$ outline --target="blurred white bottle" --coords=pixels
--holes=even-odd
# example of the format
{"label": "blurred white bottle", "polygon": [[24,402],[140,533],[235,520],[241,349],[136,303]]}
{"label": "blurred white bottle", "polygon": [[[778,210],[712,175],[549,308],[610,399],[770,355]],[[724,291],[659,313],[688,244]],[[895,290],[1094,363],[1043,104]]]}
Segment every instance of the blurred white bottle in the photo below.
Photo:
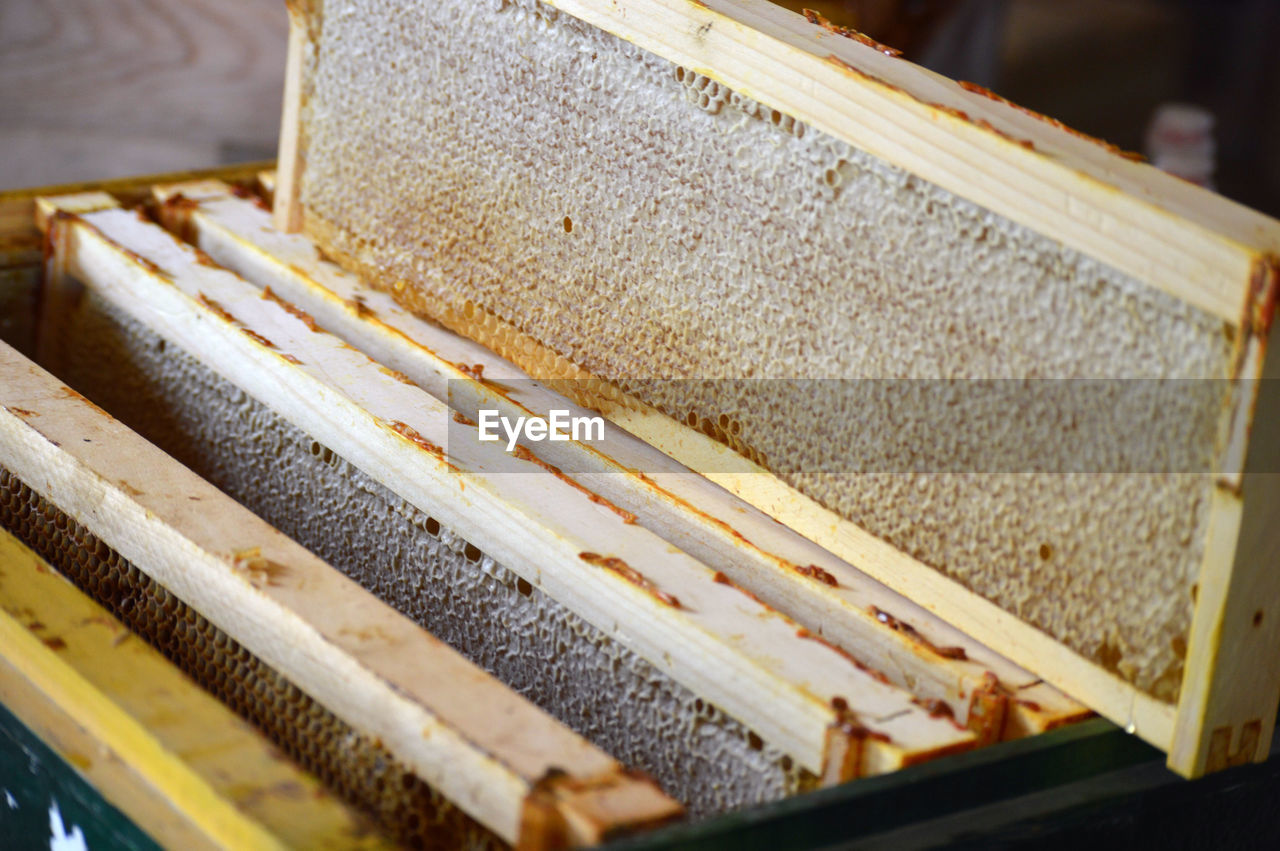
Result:
{"label": "blurred white bottle", "polygon": [[1145,144],[1147,157],[1156,167],[1196,184],[1214,189],[1213,177],[1215,169],[1216,146],[1213,135],[1214,115],[1202,107],[1179,103],[1165,103],[1158,107],[1147,129]]}

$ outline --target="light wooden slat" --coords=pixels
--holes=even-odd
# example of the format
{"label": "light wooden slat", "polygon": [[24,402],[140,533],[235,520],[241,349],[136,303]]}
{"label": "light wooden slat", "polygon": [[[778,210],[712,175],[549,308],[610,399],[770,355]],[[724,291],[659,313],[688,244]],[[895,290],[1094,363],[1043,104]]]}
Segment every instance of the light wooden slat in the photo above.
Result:
{"label": "light wooden slat", "polygon": [[271,163],[261,161],[237,166],[227,166],[212,170],[168,172],[80,183],[70,183],[36,189],[10,190],[0,191],[0,263],[25,264],[39,261],[42,237],[34,218],[35,199],[39,194],[58,195],[83,193],[89,191],[104,191],[131,199],[145,196],[154,184],[196,179],[214,176],[226,181],[238,181],[251,178]]}
{"label": "light wooden slat", "polygon": [[311,38],[308,28],[311,13],[304,8],[304,4],[291,2],[288,6],[289,29],[278,158],[278,165],[273,179],[272,196],[278,228],[291,232],[302,229],[302,206],[300,202],[300,179],[305,163],[304,139],[301,123],[304,94],[304,69],[305,53]]}
{"label": "light wooden slat", "polygon": [[[1213,492],[1205,554],[1196,587],[1196,607],[1189,637],[1186,668],[1180,692],[1174,742],[1169,758],[1170,768],[1192,777],[1244,762],[1265,760],[1269,752],[1280,695],[1280,533],[1275,515],[1280,502],[1280,453],[1264,440],[1253,440],[1249,470],[1231,487],[1220,487]],[[1271,358],[1263,368],[1260,383],[1263,387],[1252,422],[1257,429],[1273,428],[1280,413],[1280,358]]]}
{"label": "light wooden slat", "polygon": [[[839,766],[836,775],[877,772],[972,745],[974,736],[949,721],[931,718],[904,693],[875,679],[828,645],[799,635],[795,624],[732,587],[715,581],[713,572],[574,487],[491,444],[455,445],[447,457],[438,448],[448,443],[449,408],[330,335],[316,330],[233,274],[198,261],[194,251],[159,228],[124,211],[108,210],[57,219],[52,241],[71,272],[143,322],[179,344],[413,504],[425,510],[610,635],[739,720],[817,774],[825,771],[832,732],[858,740],[857,758]],[[873,735],[865,737],[834,704],[839,697]],[[610,570],[600,556],[625,560]]]}
{"label": "light wooden slat", "polygon": [[[961,721],[983,736],[1017,736],[1041,731],[1090,714],[1085,707],[893,592],[649,446],[618,430],[606,430],[603,441],[543,444],[540,455],[639,518],[639,522],[888,675],[891,680],[924,698],[944,701]],[[566,409],[576,416],[588,413],[483,347],[407,313],[387,295],[364,286],[358,278],[321,259],[313,244],[303,237],[274,230],[266,213],[216,180],[157,186],[161,219],[223,265],[308,311],[319,323],[474,419],[482,406],[514,417]],[[796,569],[817,565],[836,583],[835,588]],[[960,648],[967,659],[944,658],[931,648]],[[1004,687],[997,691],[984,681],[993,672]],[[1002,724],[1004,696],[1008,696],[1010,719]],[[503,392],[494,391],[483,379],[505,383]],[[909,623],[919,637],[893,626]],[[975,700],[981,700],[977,716],[969,718]]]}

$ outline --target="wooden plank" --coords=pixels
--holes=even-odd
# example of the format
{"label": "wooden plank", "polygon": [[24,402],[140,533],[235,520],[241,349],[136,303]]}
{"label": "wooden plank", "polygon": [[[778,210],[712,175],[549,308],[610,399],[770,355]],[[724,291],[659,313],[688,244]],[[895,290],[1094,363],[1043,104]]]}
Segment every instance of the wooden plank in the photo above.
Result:
{"label": "wooden plank", "polygon": [[[637,521],[856,656],[874,664],[895,683],[928,700],[939,700],[981,737],[1027,735],[1086,716],[1089,710],[919,607],[628,434],[607,428],[601,441],[544,444],[540,456],[637,517]],[[387,295],[363,285],[358,278],[321,259],[309,239],[273,230],[267,215],[216,180],[157,186],[160,217],[175,232],[185,234],[218,263],[306,310],[321,324],[474,420],[480,407],[501,411],[504,416],[547,415],[551,409],[567,410],[573,417],[589,413],[482,347],[406,312]],[[936,648],[959,648],[965,659],[947,658]],[[994,690],[986,680],[993,673],[1002,687]],[[507,389],[497,392],[484,381],[497,381]],[[1002,724],[1006,697],[1011,718]]]}
{"label": "wooden plank", "polygon": [[50,243],[66,255],[70,271],[126,311],[202,360],[413,504],[421,508],[580,615],[751,728],[815,773],[824,772],[831,734],[858,740],[857,758],[844,767],[849,773],[875,773],[973,745],[973,734],[912,704],[910,695],[884,683],[823,642],[812,640],[791,621],[730,585],[716,581],[714,572],[633,523],[613,505],[490,443],[455,441],[448,452],[451,411],[443,404],[309,322],[238,277],[199,259],[195,251],[159,228],[121,210],[58,217]]}
{"label": "wooden plank", "polygon": [[[554,767],[575,781],[611,787],[610,799],[636,806],[612,813],[627,826],[670,817],[678,809],[646,781],[629,778],[615,761],[554,721],[349,580],[257,518],[6,346],[0,350],[0,463],[166,587],[353,726],[376,736],[424,779],[473,817],[510,841],[521,839],[526,798]],[[557,795],[556,805],[566,812],[574,806],[571,798]]]}
{"label": "wooden plank", "polygon": [[[1244,762],[1265,760],[1269,752],[1280,695],[1280,611],[1280,531],[1275,522],[1276,507],[1280,505],[1280,455],[1271,443],[1256,439],[1250,449],[1249,470],[1238,481],[1224,482],[1214,491],[1205,555],[1195,588],[1196,607],[1188,644],[1186,671],[1180,691],[1174,743],[1169,758],[1170,768],[1192,777]],[[1263,429],[1280,418],[1280,359],[1272,358],[1264,366],[1257,384],[1262,385],[1253,421]]]}
{"label": "wooden plank", "polygon": [[39,262],[41,249],[42,235],[35,222],[35,199],[40,195],[62,195],[96,191],[108,192],[126,205],[139,202],[149,195],[151,186],[155,184],[216,177],[221,180],[235,182],[249,180],[272,163],[259,161],[236,166],[226,166],[210,169],[164,172],[138,176],[62,184],[37,188],[0,191],[0,257],[5,257],[8,262]]}
{"label": "wooden plank", "polygon": [[272,199],[277,227],[286,232],[296,232],[302,229],[303,216],[300,198],[300,178],[305,166],[304,136],[301,119],[303,106],[305,77],[304,61],[306,52],[313,36],[309,28],[316,19],[305,1],[288,2],[289,27],[278,163],[273,182]]}
{"label": "wooden plank", "polygon": [[[0,529],[0,609],[44,645],[43,658],[53,668],[38,667],[37,678],[0,686],[6,691],[23,688],[40,689],[43,681],[65,666],[71,668],[90,690],[145,731],[168,757],[173,758],[221,800],[210,813],[189,812],[184,808],[205,803],[185,796],[189,782],[179,781],[170,798],[161,767],[143,787],[133,785],[150,777],[152,749],[128,750],[124,740],[103,739],[81,750],[59,747],[90,731],[61,728],[58,723],[71,723],[85,708],[61,706],[24,722],[44,727],[47,739],[69,762],[98,782],[98,788],[137,819],[160,841],[173,846],[187,837],[164,831],[171,818],[188,822],[199,831],[214,817],[217,832],[203,837],[207,841],[228,840],[227,831],[220,826],[229,806],[233,811],[227,824],[251,823],[244,831],[263,831],[286,846],[316,848],[387,848],[389,843],[373,834],[363,818],[332,797],[318,780],[281,756],[274,746],[215,698],[203,690],[97,604],[81,593],[12,535]],[[103,762],[135,764],[137,772],[110,779],[92,774]],[[101,718],[103,724],[119,718],[114,712]],[[157,818],[150,808],[158,807],[167,814]],[[31,706],[31,697],[18,698],[17,703]]]}

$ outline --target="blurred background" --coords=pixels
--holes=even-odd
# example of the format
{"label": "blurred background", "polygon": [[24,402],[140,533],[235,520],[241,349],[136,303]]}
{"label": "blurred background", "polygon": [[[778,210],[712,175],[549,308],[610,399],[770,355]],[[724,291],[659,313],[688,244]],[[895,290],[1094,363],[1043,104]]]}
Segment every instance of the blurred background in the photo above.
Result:
{"label": "blurred background", "polygon": [[[1129,149],[1158,155],[1167,165],[1253,207],[1280,217],[1280,0],[785,0],[786,7],[814,9],[836,24],[855,28],[904,51],[905,57],[952,77],[978,82],[1015,101]],[[0,189],[188,168],[275,157],[287,27],[284,0],[0,0]],[[1164,116],[1152,142],[1148,133],[1162,106]],[[1183,147],[1171,153],[1161,148],[1161,139]]]}

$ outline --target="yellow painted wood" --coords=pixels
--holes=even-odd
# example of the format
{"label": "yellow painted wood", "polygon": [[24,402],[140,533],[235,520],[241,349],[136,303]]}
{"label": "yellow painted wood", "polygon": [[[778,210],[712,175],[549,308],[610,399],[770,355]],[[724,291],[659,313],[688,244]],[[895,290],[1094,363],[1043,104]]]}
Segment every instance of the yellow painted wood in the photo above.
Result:
{"label": "yellow painted wood", "polygon": [[296,766],[250,725],[200,687],[96,603],[84,595],[7,532],[0,530],[0,606],[104,697],[128,715],[220,797],[289,846],[311,848],[378,848],[386,845],[363,818],[329,793],[318,779]]}
{"label": "yellow painted wood", "polygon": [[[142,672],[123,673],[119,668],[148,654],[136,652],[137,640],[115,643],[120,627],[7,533],[0,533],[0,562],[3,608],[0,612],[0,701],[102,792],[104,796],[162,844],[190,848],[266,849],[284,847],[265,827],[240,811],[162,742],[142,719],[136,718],[77,669],[70,659],[84,663],[82,656],[98,644],[98,658],[91,662],[110,678],[138,677]],[[29,592],[13,596],[25,583]]]}

